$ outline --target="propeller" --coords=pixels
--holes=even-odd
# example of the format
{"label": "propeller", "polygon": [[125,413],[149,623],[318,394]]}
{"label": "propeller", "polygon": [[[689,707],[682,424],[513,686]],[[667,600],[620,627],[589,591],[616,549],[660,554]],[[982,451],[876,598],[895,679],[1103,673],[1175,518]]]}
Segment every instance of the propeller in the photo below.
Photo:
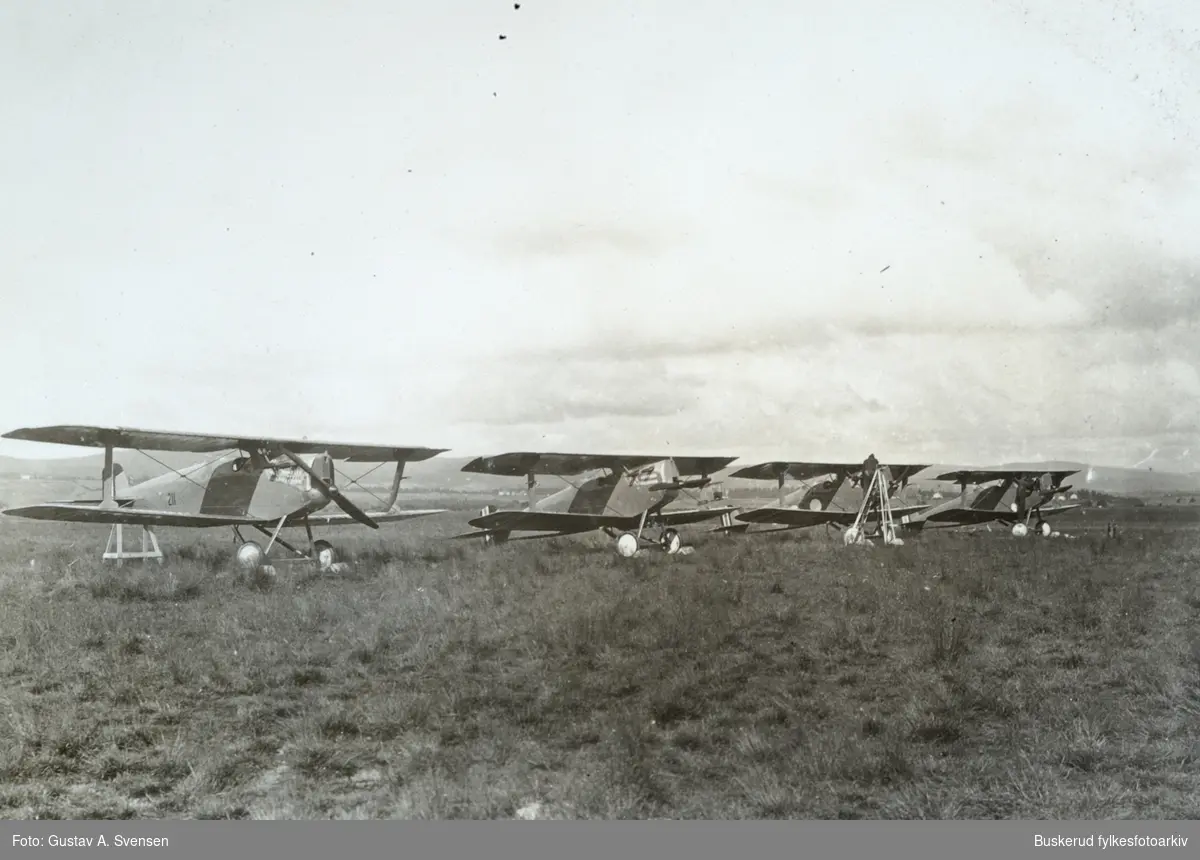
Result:
{"label": "propeller", "polygon": [[378,524],[354,504],[332,484],[326,482],[320,475],[298,456],[285,448],[280,448],[280,452],[287,457],[299,468],[309,476],[313,485],[320,493],[333,502],[346,513],[358,522],[372,529],[378,529]]}

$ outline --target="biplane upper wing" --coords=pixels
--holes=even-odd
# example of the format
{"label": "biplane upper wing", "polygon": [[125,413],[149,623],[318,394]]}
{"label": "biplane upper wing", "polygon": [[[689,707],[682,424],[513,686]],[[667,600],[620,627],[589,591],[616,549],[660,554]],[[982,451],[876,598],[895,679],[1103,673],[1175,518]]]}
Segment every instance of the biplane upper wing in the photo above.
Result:
{"label": "biplane upper wing", "polygon": [[755,480],[777,480],[781,477],[797,480],[803,480],[831,473],[845,473],[861,467],[862,463],[828,463],[789,461],[771,461],[743,467],[731,473],[731,477]]}
{"label": "biplane upper wing", "polygon": [[712,474],[732,462],[737,457],[673,457],[669,455],[622,455],[522,452],[509,452],[501,454],[476,458],[462,468],[462,472],[514,477],[522,477],[530,474],[541,475],[567,476],[598,469],[622,470],[635,468],[664,460],[673,459],[679,472],[686,475]]}
{"label": "biplane upper wing", "polygon": [[[771,461],[744,467],[733,472],[730,477],[754,480],[778,480],[782,477],[797,480],[805,480],[827,474],[846,474],[856,472],[862,468],[863,463],[835,462]],[[902,481],[927,468],[928,464],[882,464],[888,466],[894,480]]]}
{"label": "biplane upper wing", "polygon": [[159,511],[126,507],[99,507],[92,505],[78,505],[67,503],[46,503],[22,507],[5,509],[4,515],[30,519],[114,525],[200,527],[263,524],[263,519],[253,517]]}
{"label": "biplane upper wing", "polygon": [[[793,508],[765,507],[743,512],[736,517],[740,521],[750,523],[783,525],[800,527],[827,524],[852,525],[857,517],[857,511],[815,510]],[[897,518],[919,512],[928,509],[927,505],[916,506],[892,507],[892,515]]]}
{"label": "biplane upper wing", "polygon": [[717,456],[711,457],[671,456],[680,475],[711,475],[726,467],[738,457],[723,457]]}
{"label": "biplane upper wing", "polygon": [[1064,479],[1081,471],[1081,469],[1051,470],[1023,469],[1019,470],[1003,469],[963,469],[940,474],[933,480],[942,481],[952,481],[959,484],[978,484],[1007,479],[1019,479],[1027,477],[1039,477],[1045,474],[1049,474],[1054,484],[1058,485]]}
{"label": "biplane upper wing", "polygon": [[929,468],[930,464],[901,464],[897,465],[885,464],[890,472],[894,481],[906,482],[918,473]]}
{"label": "biplane upper wing", "polygon": [[234,449],[283,447],[296,454],[327,454],[335,459],[362,462],[423,461],[449,449],[321,441],[262,436],[216,435],[115,427],[56,425],[42,427],[22,428],[3,434],[3,438],[86,447],[133,449],[201,453],[210,453]]}
{"label": "biplane upper wing", "polygon": [[478,457],[461,468],[463,472],[500,476],[521,477],[531,474],[560,476],[573,475],[592,470],[606,468],[614,469],[633,468],[655,462],[663,458],[653,456],[576,454],[563,453],[510,452],[497,455]]}

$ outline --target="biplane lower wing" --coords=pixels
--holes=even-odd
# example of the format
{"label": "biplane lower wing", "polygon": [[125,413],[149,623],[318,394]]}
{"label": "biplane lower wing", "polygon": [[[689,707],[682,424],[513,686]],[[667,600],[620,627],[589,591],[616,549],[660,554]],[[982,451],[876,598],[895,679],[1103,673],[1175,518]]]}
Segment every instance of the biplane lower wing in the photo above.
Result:
{"label": "biplane lower wing", "polygon": [[[421,510],[406,510],[382,512],[367,512],[371,519],[377,523],[397,522],[446,512],[446,509],[423,509]],[[332,526],[357,524],[358,521],[346,514],[334,514],[310,514],[307,519],[311,525],[323,525]],[[290,523],[294,525],[303,525],[303,520]]]}
{"label": "biplane lower wing", "polygon": [[609,515],[556,512],[526,511],[500,511],[470,520],[468,525],[488,531],[535,531],[573,533],[596,530],[605,527],[624,528],[629,525],[631,518]]}
{"label": "biplane lower wing", "polygon": [[[859,514],[853,511],[813,510],[790,508],[766,507],[744,512],[737,516],[738,520],[746,523],[783,525],[794,527],[802,527],[829,524],[844,525],[848,526],[853,524]],[[892,507],[892,517],[905,516],[925,510],[928,506]]]}
{"label": "biplane lower wing", "polygon": [[656,521],[669,526],[684,525],[701,522],[721,517],[725,514],[734,512],[738,508],[731,506],[659,511],[656,515]]}
{"label": "biplane lower wing", "polygon": [[[536,511],[499,511],[470,520],[469,525],[488,532],[527,531],[550,532],[558,534],[574,534],[606,528],[631,530],[637,528],[641,520],[641,515],[630,516]],[[669,526],[682,525],[720,517],[725,513],[735,511],[734,507],[690,509],[662,511],[652,515],[655,522]]]}
{"label": "biplane lower wing", "polygon": [[[926,519],[931,523],[944,523],[958,525],[978,525],[995,522],[1002,523],[1015,523],[1023,520],[1025,516],[1009,510],[999,509],[994,510],[970,508],[948,510],[933,514]],[[1035,515],[1045,518],[1077,509],[1081,505],[1067,505],[1030,511]]]}
{"label": "biplane lower wing", "polygon": [[4,515],[38,520],[115,525],[195,527],[212,527],[263,524],[267,522],[259,518],[213,514],[181,513],[122,507],[105,508],[91,505],[84,505],[47,503],[23,507],[5,509]]}

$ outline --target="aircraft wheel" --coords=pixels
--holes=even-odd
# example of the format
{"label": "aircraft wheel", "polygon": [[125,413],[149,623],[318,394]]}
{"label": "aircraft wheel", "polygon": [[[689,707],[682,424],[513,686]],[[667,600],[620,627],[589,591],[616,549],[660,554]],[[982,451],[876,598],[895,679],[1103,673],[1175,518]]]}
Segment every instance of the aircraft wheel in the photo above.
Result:
{"label": "aircraft wheel", "polygon": [[853,526],[849,526],[843,534],[843,540],[845,545],[851,545],[857,543],[860,536],[859,530]]}
{"label": "aircraft wheel", "polygon": [[639,543],[636,535],[630,532],[625,532],[620,535],[616,542],[616,546],[618,554],[625,558],[631,558],[636,554],[639,548]]}
{"label": "aircraft wheel", "polygon": [[1028,527],[1023,523],[1016,523],[1012,529],[1013,536],[1020,538],[1025,537],[1028,533]]}
{"label": "aircraft wheel", "polygon": [[250,571],[256,570],[265,562],[265,552],[261,545],[253,541],[247,541],[240,544],[236,551],[236,562],[243,570]]}
{"label": "aircraft wheel", "polygon": [[1041,520],[1037,525],[1038,532],[1044,537],[1050,537],[1052,531],[1052,527],[1048,522]]}
{"label": "aircraft wheel", "polygon": [[682,546],[680,536],[676,530],[668,528],[664,532],[661,539],[662,545],[667,554],[672,555],[678,553]]}
{"label": "aircraft wheel", "polygon": [[317,540],[313,546],[313,552],[319,568],[322,571],[328,571],[337,561],[337,554],[335,549],[330,542],[323,540]]}

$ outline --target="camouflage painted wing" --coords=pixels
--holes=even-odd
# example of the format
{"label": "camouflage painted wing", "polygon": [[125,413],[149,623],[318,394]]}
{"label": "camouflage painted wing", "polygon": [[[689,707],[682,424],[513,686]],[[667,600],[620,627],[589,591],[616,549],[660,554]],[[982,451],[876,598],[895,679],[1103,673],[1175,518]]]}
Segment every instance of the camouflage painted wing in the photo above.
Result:
{"label": "camouflage painted wing", "polygon": [[532,511],[499,511],[470,520],[469,525],[479,529],[491,531],[539,531],[573,533],[596,530],[604,527],[625,528],[639,519],[609,515]]}
{"label": "camouflage painted wing", "polygon": [[[744,512],[736,517],[739,521],[748,523],[786,525],[796,527],[805,527],[827,524],[852,525],[857,517],[857,511],[813,510],[790,508],[767,507]],[[892,515],[897,518],[925,510],[928,505],[916,506],[892,507]]]}
{"label": "camouflage painted wing", "polygon": [[663,455],[620,455],[535,452],[510,452],[501,454],[476,458],[461,468],[463,472],[513,477],[523,477],[529,474],[567,476],[598,469],[610,469],[616,471],[635,468],[666,460],[674,460],[680,475],[713,474],[731,463],[737,457],[695,457]]}
{"label": "camouflage painted wing", "polygon": [[1052,478],[1053,484],[1058,485],[1064,479],[1083,470],[1081,469],[1039,470],[1035,469],[962,469],[937,475],[933,480],[952,482],[959,484],[978,484],[1007,479],[1019,479],[1029,477],[1038,477],[1048,473]]}
{"label": "camouflage painted wing", "polygon": [[62,425],[22,428],[3,434],[3,438],[86,447],[134,449],[199,453],[212,453],[229,450],[282,446],[297,454],[329,454],[333,459],[362,462],[423,461],[450,449],[444,449],[306,440],[259,436],[219,435],[149,430],[134,428]]}
{"label": "camouflage painted wing", "polygon": [[253,517],[190,513],[181,513],[140,509],[126,507],[102,508],[96,506],[55,503],[47,503],[3,510],[4,515],[23,518],[52,521],[116,525],[192,527],[190,528],[262,524],[268,521]]}
{"label": "camouflage painted wing", "polygon": [[[1023,520],[1025,516],[1007,509],[993,509],[959,508],[945,511],[928,517],[928,522],[947,522],[965,525],[985,524],[994,522],[1005,523],[1013,523]],[[1044,518],[1080,508],[1080,504],[1040,509],[1040,516]]]}
{"label": "camouflage painted wing", "polygon": [[720,517],[727,513],[731,513],[739,509],[732,506],[714,507],[660,511],[656,516],[656,520],[669,526],[683,525],[700,522]]}

